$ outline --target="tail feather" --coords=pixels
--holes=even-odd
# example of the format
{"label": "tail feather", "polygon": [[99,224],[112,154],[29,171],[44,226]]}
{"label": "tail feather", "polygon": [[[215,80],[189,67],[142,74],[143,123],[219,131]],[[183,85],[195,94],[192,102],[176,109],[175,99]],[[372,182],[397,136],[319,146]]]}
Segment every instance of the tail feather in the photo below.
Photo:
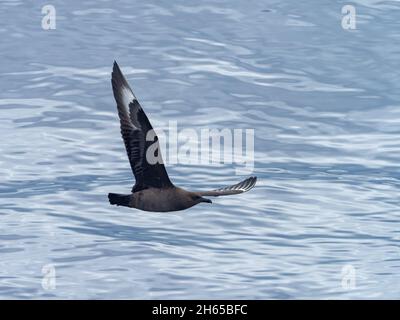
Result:
{"label": "tail feather", "polygon": [[109,193],[108,196],[109,201],[111,205],[125,206],[129,207],[130,199],[130,195],[117,194],[113,193]]}

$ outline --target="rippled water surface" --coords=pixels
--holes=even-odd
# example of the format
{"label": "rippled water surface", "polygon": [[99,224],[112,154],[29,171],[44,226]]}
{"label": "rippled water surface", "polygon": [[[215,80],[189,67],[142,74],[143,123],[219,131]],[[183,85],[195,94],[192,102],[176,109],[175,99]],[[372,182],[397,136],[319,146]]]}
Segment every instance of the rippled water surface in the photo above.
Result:
{"label": "rippled water surface", "polygon": [[[2,0],[0,4],[0,292],[0,298],[248,298],[399,298],[400,268],[399,231],[400,148],[399,1],[353,1],[357,16],[357,30],[343,30],[341,22],[343,1],[172,1],[52,1],[57,11],[56,30],[42,30],[41,1]],[[185,128],[251,128],[255,130],[255,161],[253,174],[259,177],[257,188],[243,195],[216,199],[213,205],[203,204],[183,212],[159,214],[108,205],[107,192],[129,192],[133,180],[122,143],[110,81],[112,61],[118,61],[156,129],[167,125],[170,119]],[[235,174],[235,164],[219,165],[168,165],[169,174],[177,185],[194,189],[213,188],[237,182],[244,177]],[[49,266],[54,266],[56,283],[43,278]]]}

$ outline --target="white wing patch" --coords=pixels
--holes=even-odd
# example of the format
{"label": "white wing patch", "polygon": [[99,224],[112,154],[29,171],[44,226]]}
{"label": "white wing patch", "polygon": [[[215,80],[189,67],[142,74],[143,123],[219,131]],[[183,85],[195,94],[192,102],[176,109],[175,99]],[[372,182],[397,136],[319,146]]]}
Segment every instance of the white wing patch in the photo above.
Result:
{"label": "white wing patch", "polygon": [[129,108],[129,104],[134,100],[136,100],[136,98],[132,92],[131,89],[124,86],[121,86],[120,91],[121,89],[121,94],[123,101],[124,106],[127,108]]}

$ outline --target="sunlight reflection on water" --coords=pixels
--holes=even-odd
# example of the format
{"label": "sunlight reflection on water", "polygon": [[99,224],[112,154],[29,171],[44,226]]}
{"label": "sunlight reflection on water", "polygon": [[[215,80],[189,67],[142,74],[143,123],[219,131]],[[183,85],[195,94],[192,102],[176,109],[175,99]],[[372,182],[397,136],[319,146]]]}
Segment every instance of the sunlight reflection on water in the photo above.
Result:
{"label": "sunlight reflection on water", "polygon": [[[304,3],[285,3],[270,0],[264,3],[239,1],[231,4],[208,2],[201,6],[187,1],[132,4],[128,1],[54,2],[58,13],[57,30],[45,31],[40,28],[41,8],[36,4],[25,5],[20,1],[1,1],[0,13],[4,26],[0,28],[2,56],[0,106],[0,220],[0,298],[399,298],[393,283],[399,282],[398,188],[399,184],[398,103],[399,97],[397,3],[355,1],[359,16],[358,29],[350,32],[341,29],[341,2],[318,7],[315,1]],[[121,139],[110,83],[111,66],[114,59],[118,61],[157,131],[172,119],[185,128],[253,128],[255,132],[255,174],[259,179],[256,189],[243,195],[217,199],[212,206],[201,205],[180,213],[152,214],[108,205],[107,192],[128,192],[133,182]],[[193,189],[207,189],[235,183],[243,177],[235,176],[235,166],[172,166],[167,169],[176,185]],[[42,288],[42,266],[53,263],[57,271],[57,288],[47,291]],[[355,266],[357,287],[349,291],[342,287],[342,268],[347,265]]]}

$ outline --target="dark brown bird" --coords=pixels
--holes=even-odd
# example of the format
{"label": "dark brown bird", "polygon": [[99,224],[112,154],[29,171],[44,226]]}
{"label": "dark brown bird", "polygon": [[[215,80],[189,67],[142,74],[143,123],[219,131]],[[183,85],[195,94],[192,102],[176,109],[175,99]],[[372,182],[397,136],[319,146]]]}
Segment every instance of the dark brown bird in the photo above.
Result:
{"label": "dark brown bird", "polygon": [[[237,194],[245,192],[253,188],[257,179],[256,177],[251,177],[237,184],[227,187],[210,191],[191,192],[175,186],[170,180],[162,161],[157,137],[147,117],[124,77],[117,63],[114,62],[112,77],[112,86],[120,120],[121,132],[128,156],[131,168],[136,180],[130,194],[121,194],[109,193],[108,197],[110,204],[130,207],[140,209],[146,211],[163,212],[183,210],[191,207],[202,202],[209,203],[213,202],[209,199],[203,197],[205,196],[220,196]],[[148,148],[156,143],[156,155],[159,160],[153,164],[154,160],[149,162],[146,158]],[[153,141],[149,141],[145,138],[152,132]]]}

